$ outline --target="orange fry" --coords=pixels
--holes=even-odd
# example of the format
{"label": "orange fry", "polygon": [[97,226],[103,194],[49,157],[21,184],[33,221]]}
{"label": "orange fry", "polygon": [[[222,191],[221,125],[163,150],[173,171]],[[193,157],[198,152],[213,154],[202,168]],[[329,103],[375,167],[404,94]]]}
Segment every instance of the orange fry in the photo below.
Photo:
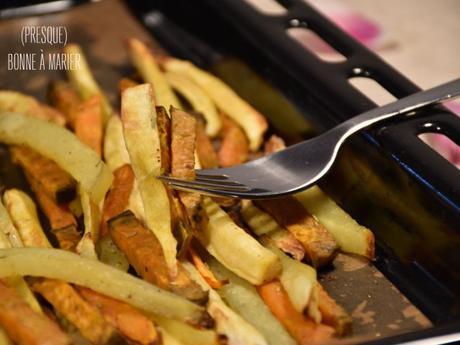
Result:
{"label": "orange fry", "polygon": [[243,130],[235,121],[224,115],[222,115],[223,131],[223,136],[221,146],[218,152],[218,158],[220,166],[224,167],[228,167],[244,163],[247,159],[249,154],[249,145],[248,140]]}
{"label": "orange fry", "polygon": [[77,110],[77,115],[75,119],[75,134],[82,142],[91,148],[101,157],[102,145],[103,127],[101,98],[97,95],[96,95],[81,103]]}
{"label": "orange fry", "polygon": [[210,286],[214,289],[218,289],[220,288],[227,283],[226,281],[222,281],[217,279],[209,268],[206,263],[204,263],[199,255],[194,251],[192,247],[189,247],[189,252],[193,263],[196,268],[201,275]]}

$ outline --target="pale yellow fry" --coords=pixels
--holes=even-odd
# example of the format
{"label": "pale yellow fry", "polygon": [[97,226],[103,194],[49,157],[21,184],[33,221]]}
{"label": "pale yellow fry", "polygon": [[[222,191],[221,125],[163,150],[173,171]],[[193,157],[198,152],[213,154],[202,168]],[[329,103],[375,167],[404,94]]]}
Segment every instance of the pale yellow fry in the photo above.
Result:
{"label": "pale yellow fry", "polygon": [[112,172],[118,168],[125,164],[129,164],[130,162],[128,151],[127,151],[123,134],[123,128],[122,124],[121,119],[118,115],[114,114],[108,120],[105,132],[104,141],[104,159],[108,167]]}
{"label": "pale yellow fry", "polygon": [[79,193],[83,213],[84,221],[84,233],[81,239],[76,248],[77,253],[85,257],[97,260],[98,258],[96,253],[95,244],[98,240],[99,234],[99,229],[101,216],[99,208],[90,198],[88,193],[84,189],[79,186]]}
{"label": "pale yellow fry", "polygon": [[187,76],[202,88],[205,93],[212,99],[216,106],[238,123],[243,129],[249,141],[251,151],[256,151],[262,143],[264,134],[268,127],[266,119],[256,110],[244,100],[237,95],[232,89],[219,79],[211,74],[200,69],[190,62],[171,58],[167,58],[162,66],[169,72],[173,72]]}
{"label": "pale yellow fry", "polygon": [[4,248],[15,247],[22,247],[23,245],[22,241],[19,234],[12,221],[11,218],[2,202],[0,202],[0,231],[3,235],[1,241]]}

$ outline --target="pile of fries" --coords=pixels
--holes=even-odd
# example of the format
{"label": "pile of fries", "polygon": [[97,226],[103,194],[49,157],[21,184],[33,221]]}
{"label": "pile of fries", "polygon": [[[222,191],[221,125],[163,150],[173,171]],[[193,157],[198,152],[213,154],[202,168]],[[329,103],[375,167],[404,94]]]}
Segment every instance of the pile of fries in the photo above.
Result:
{"label": "pile of fries", "polygon": [[[68,71],[68,80],[50,83],[48,105],[14,91],[0,90],[0,142],[9,145],[12,160],[21,167],[33,193],[12,189],[4,191],[0,203],[0,344],[122,344],[209,345],[213,344],[250,345],[312,344],[348,334],[351,330],[351,317],[328,294],[317,280],[317,269],[330,264],[339,251],[374,258],[374,238],[372,232],[359,225],[317,187],[283,199],[257,201],[211,198],[192,193],[172,190],[156,177],[165,173],[193,181],[196,168],[228,167],[284,148],[284,141],[276,135],[266,139],[268,125],[264,117],[216,77],[188,62],[165,56],[155,56],[140,40],[132,39],[128,42],[129,55],[138,75],[120,80],[121,104],[120,115],[115,112],[95,80],[79,46],[72,43],[66,46],[65,53],[81,54],[80,70]],[[39,222],[39,212],[46,216],[46,221]]]}

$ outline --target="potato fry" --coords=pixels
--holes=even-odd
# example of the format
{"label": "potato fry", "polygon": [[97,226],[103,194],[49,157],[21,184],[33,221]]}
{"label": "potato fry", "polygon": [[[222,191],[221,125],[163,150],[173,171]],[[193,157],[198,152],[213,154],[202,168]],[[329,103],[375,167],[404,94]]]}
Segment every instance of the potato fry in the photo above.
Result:
{"label": "potato fry", "polygon": [[94,344],[108,344],[120,337],[113,327],[104,319],[95,306],[85,301],[75,290],[72,286],[64,282],[52,279],[36,279],[31,279],[31,285],[33,290],[41,295],[51,304],[68,320],[75,325],[83,336]]}
{"label": "potato fry", "polygon": [[121,95],[127,88],[133,87],[139,85],[139,83],[129,78],[122,78],[118,83],[118,88]]}
{"label": "potato fry", "polygon": [[161,62],[167,72],[173,72],[187,76],[202,88],[205,93],[209,96],[219,109],[229,116],[241,126],[249,140],[249,146],[252,151],[256,151],[262,143],[263,136],[268,127],[267,121],[261,114],[240,97],[228,86],[218,78],[205,71],[200,69],[189,62],[172,58],[168,58]]}
{"label": "potato fry", "polygon": [[99,95],[95,95],[80,104],[77,110],[77,115],[75,119],[74,126],[76,136],[85,144],[92,149],[101,157],[103,130],[101,100]]}
{"label": "potato fry", "polygon": [[49,345],[71,344],[70,338],[65,333],[60,330],[59,326],[45,316],[34,311],[22,300],[12,288],[0,281],[0,324],[7,332],[10,337],[18,344],[31,345],[40,345],[44,344]]}
{"label": "potato fry", "polygon": [[7,334],[5,330],[1,327],[0,328],[0,344],[3,345],[14,345],[12,340],[11,339]]}
{"label": "potato fry", "polygon": [[77,180],[88,193],[93,201],[98,204],[104,197],[111,184],[112,178],[110,171],[97,155],[94,151],[82,144],[74,134],[69,131],[54,124],[34,118],[14,113],[6,113],[0,113],[0,141],[12,145],[24,145],[33,149],[37,152],[46,157],[53,160],[62,168]]}
{"label": "potato fry", "polygon": [[159,67],[154,56],[144,43],[136,39],[129,39],[128,44],[128,49],[130,58],[133,64],[134,65],[144,81],[151,84],[154,90],[154,98],[156,105],[163,106],[168,109],[171,106],[180,108],[180,103]]}
{"label": "potato fry", "polygon": [[269,345],[296,345],[296,341],[291,336],[283,327],[281,323],[274,317],[267,306],[261,298],[253,285],[229,271],[216,260],[211,258],[207,262],[214,274],[220,279],[226,279],[230,282],[217,290],[218,294],[225,300],[228,305],[261,333]]}
{"label": "potato fry", "polygon": [[79,69],[71,69],[67,70],[67,75],[71,83],[77,91],[83,100],[87,100],[92,97],[97,95],[101,98],[102,110],[102,119],[104,126],[113,112],[113,111],[111,106],[103,92],[97,84],[93,76],[87,61],[80,46],[76,44],[67,44],[64,48],[64,53],[79,56]]}
{"label": "potato fry", "polygon": [[69,127],[73,128],[75,120],[77,113],[77,109],[81,101],[81,100],[74,87],[65,81],[58,80],[51,82],[49,86],[47,95],[48,99],[52,105],[56,107],[66,118],[66,122]]}
{"label": "potato fry", "polygon": [[169,84],[190,103],[194,111],[201,113],[204,117],[206,121],[206,134],[214,138],[219,132],[222,124],[215,106],[213,102],[201,88],[191,80],[185,76],[174,72],[166,72],[165,76]]}
{"label": "potato fry", "polygon": [[196,326],[209,326],[211,321],[208,315],[202,307],[170,292],[164,290],[122,271],[102,263],[64,250],[39,248],[10,248],[0,250],[0,278],[18,275],[26,276],[45,277],[84,286],[113,298],[123,301],[146,312],[186,322]]}
{"label": "potato fry", "polygon": [[309,214],[297,200],[291,197],[286,197],[281,199],[263,200],[255,201],[255,205],[271,215],[277,222],[293,234],[302,244],[305,250],[306,255],[314,267],[319,267],[329,263],[336,257],[338,246],[331,234]]}
{"label": "potato fry", "polygon": [[79,187],[79,194],[83,212],[84,220],[84,233],[80,241],[76,247],[76,252],[83,256],[97,260],[97,256],[96,252],[95,245],[99,238],[100,214],[99,208],[90,198],[88,193],[83,189]]}
{"label": "potato fry", "polygon": [[243,163],[247,160],[249,151],[247,138],[243,131],[235,121],[223,115],[222,117],[223,127],[223,137],[220,149],[219,148],[218,155],[219,165],[222,167],[229,167]]}
{"label": "potato fry", "polygon": [[171,172],[171,121],[169,116],[165,108],[160,106],[161,107],[156,107],[157,119],[158,133],[160,142],[161,154],[161,165],[163,174]]}
{"label": "potato fry", "polygon": [[0,90],[0,110],[3,111],[19,113],[25,115],[38,118],[47,121],[53,122],[60,126],[64,126],[66,121],[64,115],[52,108],[40,103],[34,98],[18,92],[5,90]]}
{"label": "potato fry", "polygon": [[18,232],[11,219],[11,218],[2,202],[0,202],[0,232],[4,234],[2,242],[5,246],[5,248],[9,248],[10,246],[15,247],[22,247],[23,245],[22,241]]}
{"label": "potato fry", "polygon": [[319,302],[319,309],[321,313],[323,322],[331,326],[335,329],[337,336],[343,336],[351,333],[352,319],[348,313],[326,292],[322,286],[318,282]]}
{"label": "potato fry", "polygon": [[262,245],[234,223],[228,215],[214,202],[210,198],[205,197],[203,203],[209,218],[208,226],[200,232],[197,236],[202,245],[207,251],[232,272],[254,284],[261,284],[274,278],[281,272],[281,264],[278,257]]}
{"label": "potato fry", "polygon": [[196,127],[196,152],[198,157],[198,161],[203,169],[208,169],[217,168],[219,164],[217,154],[210,139],[206,134],[204,125],[201,121],[197,120]]}
{"label": "potato fry", "polygon": [[332,337],[334,333],[334,329],[328,326],[320,324],[318,325],[295,310],[291,303],[287,294],[280,282],[274,281],[262,285],[257,288],[260,295],[271,311],[300,345],[312,344],[326,341]]}
{"label": "potato fry", "polygon": [[77,287],[77,290],[88,303],[95,306],[112,325],[117,328],[120,333],[131,341],[137,344],[142,344],[149,345],[160,344],[159,335],[153,324],[149,319],[136,309],[127,304],[106,296],[84,287]]}
{"label": "potato fry", "polygon": [[130,157],[134,173],[139,184],[139,188],[144,207],[146,224],[158,239],[162,247],[171,277],[177,273],[176,257],[176,248],[177,242],[172,233],[171,225],[170,202],[165,186],[155,177],[161,174],[161,152],[160,141],[157,129],[155,105],[152,98],[153,92],[151,84],[144,84],[125,90],[122,96],[122,118],[125,141]]}
{"label": "potato fry", "polygon": [[372,232],[365,227],[360,225],[342,209],[318,187],[316,186],[295,194],[294,196],[305,208],[309,212],[318,218],[319,222],[324,225],[333,236],[339,245],[341,250],[345,252],[360,255],[372,260],[374,257],[374,236]]}
{"label": "potato fry", "polygon": [[123,134],[123,128],[121,118],[117,114],[113,114],[109,119],[106,126],[104,139],[103,152],[104,159],[109,169],[113,172],[118,168],[125,164],[129,164],[130,162],[128,151],[127,151]]}
{"label": "potato fry", "polygon": [[45,157],[36,152],[31,148],[23,146],[12,146],[10,150],[12,158],[15,163],[20,165],[24,172],[32,177],[41,185],[41,189],[45,192],[57,203],[63,203],[68,202],[75,198],[76,194],[76,182],[69,173],[68,173],[57,165],[53,160]]}

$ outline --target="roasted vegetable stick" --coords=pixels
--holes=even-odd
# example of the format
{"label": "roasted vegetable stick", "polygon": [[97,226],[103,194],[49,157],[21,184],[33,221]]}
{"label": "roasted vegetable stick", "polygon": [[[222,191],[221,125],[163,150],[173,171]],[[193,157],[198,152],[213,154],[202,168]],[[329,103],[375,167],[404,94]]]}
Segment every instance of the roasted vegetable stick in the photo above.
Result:
{"label": "roasted vegetable stick", "polygon": [[149,319],[136,309],[127,304],[111,298],[84,287],[77,287],[78,292],[82,295],[85,300],[96,307],[113,326],[117,328],[122,335],[137,344],[143,344],[147,345],[160,344],[159,335],[153,324]]}
{"label": "roasted vegetable stick", "polygon": [[104,159],[108,167],[112,172],[121,166],[125,164],[129,164],[130,162],[128,151],[127,151],[123,134],[123,128],[121,119],[116,113],[109,118],[105,131],[103,150]]}
{"label": "roasted vegetable stick", "polygon": [[79,187],[79,193],[84,219],[84,233],[81,240],[76,247],[76,252],[83,256],[97,260],[97,255],[95,247],[95,243],[97,242],[99,237],[100,217],[100,212],[99,208],[90,198],[88,193],[83,189]]}
{"label": "roasted vegetable stick", "polygon": [[40,103],[34,98],[18,92],[5,90],[0,90],[0,110],[5,111],[18,113],[29,116],[34,117],[47,121],[53,122],[60,126],[64,126],[66,121],[64,115],[52,108]]}
{"label": "roasted vegetable stick", "polygon": [[75,198],[76,192],[76,181],[65,171],[61,168],[51,159],[45,157],[36,152],[31,148],[23,146],[14,146],[10,148],[13,160],[13,161],[21,166],[25,173],[26,173],[32,177],[41,185],[41,189],[49,195],[56,203],[65,203]]}
{"label": "roasted vegetable stick", "polygon": [[110,171],[97,155],[94,151],[82,144],[74,134],[69,131],[54,124],[45,121],[15,113],[10,113],[0,112],[0,141],[12,145],[24,145],[33,149],[42,155],[54,161],[77,180],[88,193],[93,201],[98,204],[104,197],[111,184],[112,178]]}
{"label": "roasted vegetable stick", "polygon": [[64,53],[79,56],[79,69],[71,69],[67,70],[67,75],[71,83],[75,88],[81,97],[85,100],[97,95],[101,98],[102,108],[102,118],[104,126],[113,112],[113,111],[109,102],[97,84],[93,76],[82,50],[80,46],[76,44],[67,44],[64,48]]}
{"label": "roasted vegetable stick", "polygon": [[32,248],[11,248],[0,250],[1,257],[0,264],[0,278],[18,275],[27,276],[46,277],[80,285],[127,303],[146,312],[172,318],[198,326],[209,326],[212,320],[202,307],[170,292],[164,290],[131,275],[92,259],[88,259],[67,251],[56,249]]}
{"label": "roasted vegetable stick", "polygon": [[121,94],[128,88],[133,87],[138,85],[139,83],[129,78],[123,78],[119,80],[118,87],[120,94]]}
{"label": "roasted vegetable stick", "polygon": [[223,167],[230,167],[244,163],[248,157],[249,149],[246,136],[238,124],[224,115],[222,117],[223,127],[222,131],[223,135],[221,146],[218,152],[219,165]]}
{"label": "roasted vegetable stick", "polygon": [[235,224],[229,216],[214,202],[210,198],[205,197],[203,203],[209,218],[208,226],[200,232],[197,236],[203,247],[207,249],[209,253],[230,270],[239,276],[254,284],[261,284],[274,278],[281,272],[281,264],[278,257],[270,251],[262,246],[260,243]]}
{"label": "roasted vegetable stick", "polygon": [[59,80],[51,82],[48,91],[48,99],[52,105],[56,107],[66,118],[67,123],[72,129],[74,126],[74,124],[77,113],[77,109],[81,101],[81,100],[75,89],[68,82]]}
{"label": "roasted vegetable stick", "polygon": [[5,330],[1,327],[0,328],[0,344],[3,345],[14,345],[12,340],[11,339],[7,334]]}
{"label": "roasted vegetable stick", "polygon": [[217,279],[209,268],[206,263],[205,264],[202,260],[192,247],[190,247],[189,250],[190,255],[193,263],[199,273],[209,286],[215,289],[221,288],[226,283],[225,281],[221,281]]}
{"label": "roasted vegetable stick", "polygon": [[22,247],[23,245],[22,241],[19,234],[12,221],[11,218],[2,202],[0,202],[0,231],[5,235],[2,241],[6,248],[11,247],[9,246],[16,247]]}
{"label": "roasted vegetable stick", "polygon": [[149,83],[126,89],[122,96],[122,118],[125,141],[130,157],[134,173],[139,184],[139,188],[145,210],[145,221],[149,229],[154,232],[161,245],[170,274],[174,276],[177,271],[176,258],[176,248],[177,242],[172,233],[171,224],[170,201],[165,186],[155,177],[161,174],[162,167],[161,160],[161,149],[159,135],[157,129],[155,105],[153,101],[153,90]]}
{"label": "roasted vegetable stick", "polygon": [[271,311],[276,317],[296,340],[299,344],[304,345],[316,343],[328,340],[334,335],[334,329],[328,326],[320,324],[318,325],[305,317],[300,313],[295,310],[290,301],[288,296],[280,282],[276,281],[273,281],[260,286],[257,288],[260,295]]}
{"label": "roasted vegetable stick", "polygon": [[202,114],[206,121],[206,134],[214,138],[218,133],[222,125],[216,108],[213,102],[201,88],[191,80],[185,76],[174,72],[166,72],[165,76],[170,85],[187,100],[195,111]]}
{"label": "roasted vegetable stick", "polygon": [[249,146],[252,151],[256,151],[262,143],[264,134],[268,127],[266,119],[257,111],[245,101],[236,94],[232,89],[219,79],[209,73],[199,69],[190,62],[171,58],[163,60],[163,67],[169,72],[173,72],[187,76],[202,88],[205,93],[209,96],[219,109],[236,121],[244,130],[246,135],[249,140]]}
{"label": "roasted vegetable stick", "polygon": [[337,253],[338,247],[337,243],[329,232],[311,216],[297,200],[291,197],[285,197],[287,198],[255,201],[255,205],[261,208],[275,218],[277,222],[291,232],[302,244],[308,258],[314,267],[322,266],[331,262],[335,257]]}
{"label": "roasted vegetable stick", "polygon": [[70,225],[63,228],[57,228],[51,229],[52,233],[55,235],[61,249],[67,250],[69,251],[76,252],[77,248],[82,236],[75,225]]}
{"label": "roasted vegetable stick", "polygon": [[50,345],[71,344],[70,338],[65,333],[60,330],[59,326],[45,316],[35,312],[20,298],[14,290],[0,281],[0,326],[4,328],[10,337],[18,344],[31,345]]}
{"label": "roasted vegetable stick", "polygon": [[230,282],[217,290],[220,296],[226,301],[228,305],[259,331],[264,336],[269,345],[296,345],[295,341],[283,327],[281,323],[274,317],[267,306],[261,298],[253,285],[237,276],[221,265],[217,260],[211,258],[207,262],[215,275],[220,279],[226,279]]}
{"label": "roasted vegetable stick", "polygon": [[74,124],[76,136],[85,144],[96,152],[101,157],[103,130],[102,115],[101,100],[99,95],[96,95],[81,103],[77,110],[77,115]]}
{"label": "roasted vegetable stick", "polygon": [[132,266],[135,268],[136,272],[146,280],[164,289],[170,290],[191,300],[199,302],[207,301],[207,294],[200,287],[189,278],[184,270],[179,267],[178,273],[174,278],[170,277],[160,243],[152,232],[144,227],[134,216],[132,212],[128,210],[109,221],[109,230],[113,240],[118,247],[124,252]]}
{"label": "roasted vegetable stick", "polygon": [[204,124],[198,120],[196,130],[196,149],[198,160],[200,164],[202,169],[208,169],[217,168],[219,164],[217,154],[210,139],[206,134]]}
{"label": "roasted vegetable stick", "polygon": [[331,326],[335,329],[337,335],[341,336],[351,333],[352,320],[346,311],[326,292],[322,286],[318,282],[319,304],[319,309],[321,313],[323,322]]}
{"label": "roasted vegetable stick", "polygon": [[129,55],[132,62],[144,81],[151,84],[153,86],[155,103],[168,109],[171,106],[180,107],[180,103],[172,90],[163,73],[159,68],[155,59],[155,58],[146,45],[139,40],[135,39],[130,39],[128,42]]}
{"label": "roasted vegetable stick", "polygon": [[342,209],[318,187],[315,186],[302,192],[295,194],[295,198],[312,214],[317,217],[320,223],[324,225],[333,236],[339,245],[342,251],[349,253],[365,256],[370,259],[374,259],[374,235],[370,230],[360,225]]}
{"label": "roasted vegetable stick", "polygon": [[285,142],[282,138],[275,135],[273,135],[265,142],[264,147],[264,154],[266,155],[277,152],[286,148]]}
{"label": "roasted vegetable stick", "polygon": [[171,172],[171,120],[164,107],[160,106],[161,107],[156,107],[157,119],[158,133],[160,142],[161,154],[161,158],[162,172],[163,174]]}
{"label": "roasted vegetable stick", "polygon": [[61,313],[64,317],[75,325],[84,337],[94,344],[106,344],[115,343],[115,339],[120,337],[113,327],[104,319],[95,306],[87,302],[76,292],[72,286],[64,282],[52,279],[31,279],[31,285],[33,290],[41,295]]}

